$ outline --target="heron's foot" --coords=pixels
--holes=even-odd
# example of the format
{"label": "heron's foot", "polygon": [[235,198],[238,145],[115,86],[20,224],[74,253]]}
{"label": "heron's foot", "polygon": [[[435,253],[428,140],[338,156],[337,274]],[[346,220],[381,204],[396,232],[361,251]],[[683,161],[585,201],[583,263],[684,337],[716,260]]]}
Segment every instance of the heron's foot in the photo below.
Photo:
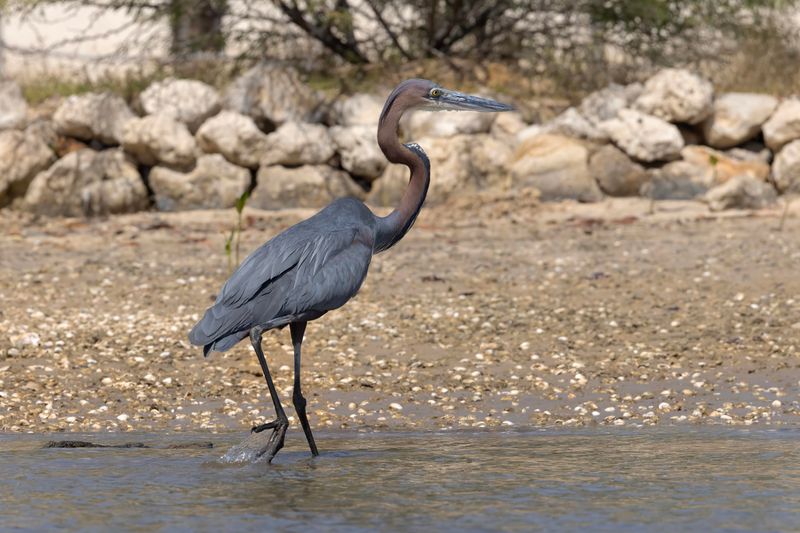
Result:
{"label": "heron's foot", "polygon": [[279,423],[279,420],[276,420],[262,424],[256,425],[251,428],[251,433],[259,433],[265,430],[269,429],[273,429],[277,427]]}
{"label": "heron's foot", "polygon": [[285,435],[289,425],[287,420],[277,420],[267,444],[259,455],[266,457],[267,462],[271,463],[272,460],[277,453],[283,448],[284,444]]}

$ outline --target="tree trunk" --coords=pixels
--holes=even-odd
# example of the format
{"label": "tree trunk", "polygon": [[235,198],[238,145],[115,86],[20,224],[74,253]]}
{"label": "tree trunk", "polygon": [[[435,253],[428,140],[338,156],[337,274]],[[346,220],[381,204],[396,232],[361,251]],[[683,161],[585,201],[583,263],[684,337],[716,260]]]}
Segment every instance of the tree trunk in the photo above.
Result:
{"label": "tree trunk", "polygon": [[185,58],[200,52],[210,52],[217,53],[223,51],[225,46],[225,37],[222,26],[222,20],[228,9],[227,0],[170,0],[169,11],[171,31],[171,55],[177,59]]}

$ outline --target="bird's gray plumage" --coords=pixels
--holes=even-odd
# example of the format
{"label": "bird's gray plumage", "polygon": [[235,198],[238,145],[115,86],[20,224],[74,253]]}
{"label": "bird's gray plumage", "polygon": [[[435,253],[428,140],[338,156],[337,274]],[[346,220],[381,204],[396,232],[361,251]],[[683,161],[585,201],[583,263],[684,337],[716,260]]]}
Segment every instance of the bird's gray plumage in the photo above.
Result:
{"label": "bird's gray plumage", "polygon": [[341,306],[356,294],[365,279],[373,252],[376,218],[363,203],[355,199],[345,198],[336,201],[312,217],[293,226],[264,244],[249,255],[223,287],[215,302],[190,332],[189,339],[194,345],[202,345],[206,354],[211,350],[225,351],[247,336],[250,329],[257,325],[267,328],[281,326],[298,319],[312,319]]}

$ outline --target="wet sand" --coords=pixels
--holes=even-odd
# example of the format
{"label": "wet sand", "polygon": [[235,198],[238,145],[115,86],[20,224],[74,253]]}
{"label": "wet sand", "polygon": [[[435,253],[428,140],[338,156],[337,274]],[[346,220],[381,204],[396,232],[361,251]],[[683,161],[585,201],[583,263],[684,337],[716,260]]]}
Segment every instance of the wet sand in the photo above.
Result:
{"label": "wet sand", "polygon": [[[615,200],[593,205],[555,204],[478,198],[424,211],[416,226],[397,247],[375,257],[367,281],[355,300],[309,325],[304,346],[303,384],[312,425],[319,428],[408,429],[614,425],[634,426],[695,424],[796,425],[800,420],[800,224],[796,208],[781,231],[776,231],[781,209],[711,215],[701,203],[660,203],[653,215],[646,200]],[[272,406],[255,356],[247,342],[205,360],[185,335],[210,303],[228,273],[223,241],[235,217],[231,210],[169,214],[147,213],[98,220],[36,219],[0,210],[0,431],[64,431],[241,430],[272,418]],[[271,236],[312,212],[298,210],[275,213],[247,210],[242,256]],[[264,345],[278,387],[291,416],[292,373],[289,334],[286,330],[265,334]],[[289,438],[303,439],[296,427]]]}

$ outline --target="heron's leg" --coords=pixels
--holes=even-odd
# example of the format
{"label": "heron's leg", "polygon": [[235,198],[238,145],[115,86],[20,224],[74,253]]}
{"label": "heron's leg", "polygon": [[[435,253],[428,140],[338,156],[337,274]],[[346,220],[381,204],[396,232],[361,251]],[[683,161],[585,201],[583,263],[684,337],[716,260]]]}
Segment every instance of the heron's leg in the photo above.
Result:
{"label": "heron's leg", "polygon": [[251,343],[256,353],[267,383],[270,394],[273,402],[277,417],[275,421],[253,428],[257,432],[272,428],[273,432],[268,442],[268,445],[264,452],[268,456],[267,460],[271,462],[272,459],[283,446],[286,431],[288,427],[288,419],[284,411],[269,371],[266,359],[261,346],[262,334],[263,330],[259,325],[250,330]]}
{"label": "heron's leg", "polygon": [[293,403],[313,456],[319,455],[311,430],[306,411],[306,399],[302,396],[300,375],[301,363],[301,347],[307,322],[294,322],[290,324],[290,328],[294,352],[294,378]]}

